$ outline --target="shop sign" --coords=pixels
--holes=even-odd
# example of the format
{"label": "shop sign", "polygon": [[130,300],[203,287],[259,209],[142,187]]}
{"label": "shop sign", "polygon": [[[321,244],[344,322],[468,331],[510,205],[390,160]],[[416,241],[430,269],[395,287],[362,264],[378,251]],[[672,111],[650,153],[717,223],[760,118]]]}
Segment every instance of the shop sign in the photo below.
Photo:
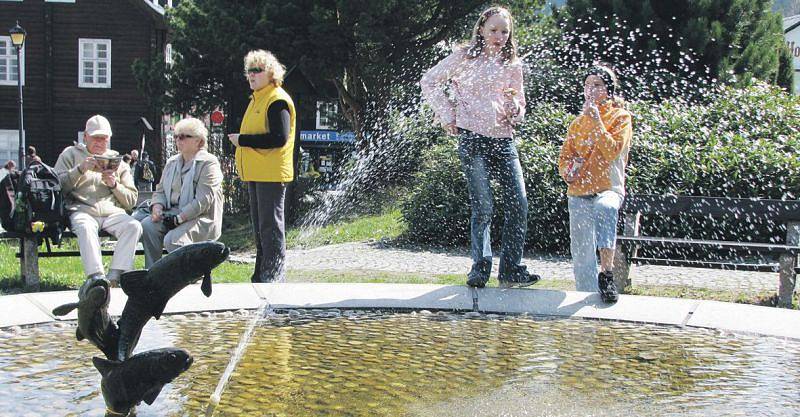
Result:
{"label": "shop sign", "polygon": [[305,130],[300,132],[300,138],[302,142],[317,142],[340,143],[352,143],[356,137],[353,132],[340,132],[324,130]]}

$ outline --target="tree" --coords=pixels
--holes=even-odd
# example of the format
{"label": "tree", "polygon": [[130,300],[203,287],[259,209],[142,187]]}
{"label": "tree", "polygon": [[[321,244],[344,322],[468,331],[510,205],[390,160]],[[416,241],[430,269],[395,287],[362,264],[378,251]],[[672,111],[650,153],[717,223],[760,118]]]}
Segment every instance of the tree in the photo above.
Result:
{"label": "tree", "polygon": [[649,89],[649,93],[656,98],[687,94],[702,95],[702,86],[708,83],[731,82],[748,85],[753,77],[774,83],[785,83],[778,79],[779,57],[785,47],[780,15],[770,11],[771,0],[726,0],[708,1],[686,0],[663,1],[659,0],[567,0],[565,7],[556,11],[575,53],[570,58],[584,63],[599,59],[611,62],[628,74],[649,78],[642,86]]}
{"label": "tree", "polygon": [[297,0],[288,2],[280,0],[255,0],[243,1],[196,0],[182,2],[168,14],[176,58],[168,76],[169,107],[175,111],[208,110],[223,105],[230,109],[241,109],[248,96],[247,86],[242,75],[242,58],[250,49],[269,49],[288,67],[298,66],[316,83],[332,82],[336,88],[344,114],[359,138],[370,137],[366,134],[378,123],[398,85],[415,85],[432,56],[434,46],[460,29],[465,17],[483,4],[485,0],[423,0],[410,2],[402,0]]}

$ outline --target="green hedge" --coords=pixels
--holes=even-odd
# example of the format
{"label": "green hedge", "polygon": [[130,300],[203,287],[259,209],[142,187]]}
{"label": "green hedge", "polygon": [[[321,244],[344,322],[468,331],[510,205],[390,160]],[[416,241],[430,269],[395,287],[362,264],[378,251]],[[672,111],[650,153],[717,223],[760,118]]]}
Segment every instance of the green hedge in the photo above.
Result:
{"label": "green hedge", "polygon": [[[795,199],[800,195],[800,160],[799,155],[800,99],[765,85],[758,85],[745,89],[722,89],[704,105],[694,105],[675,100],[660,104],[632,103],[630,109],[634,117],[634,134],[628,170],[628,193],[639,193]],[[557,172],[557,158],[568,124],[575,117],[556,105],[539,105],[529,109],[526,120],[518,132],[518,147],[527,189],[529,204],[527,247],[536,251],[567,253],[569,244],[566,187]],[[467,192],[456,151],[456,139],[440,135],[435,144],[426,152],[412,188],[402,207],[403,216],[408,225],[408,238],[425,243],[464,245],[468,243],[469,211]],[[644,233],[656,231],[673,235],[723,239],[782,240],[785,232],[779,225],[763,225],[756,219],[725,223],[694,219],[678,219],[671,221],[644,219]],[[502,210],[496,209],[493,236],[498,237]]]}

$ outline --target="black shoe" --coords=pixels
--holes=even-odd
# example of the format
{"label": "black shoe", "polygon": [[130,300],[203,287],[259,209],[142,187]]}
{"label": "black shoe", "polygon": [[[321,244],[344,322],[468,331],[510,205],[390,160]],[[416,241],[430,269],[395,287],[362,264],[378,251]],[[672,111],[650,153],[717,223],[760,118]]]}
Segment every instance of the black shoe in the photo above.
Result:
{"label": "black shoe", "polygon": [[528,272],[526,266],[521,265],[514,268],[514,271],[504,277],[499,277],[499,288],[526,287],[537,283],[542,278],[538,275]]}
{"label": "black shoe", "polygon": [[602,300],[607,303],[614,303],[618,301],[619,294],[614,281],[613,273],[610,271],[605,271],[598,274],[598,280],[599,292]]}
{"label": "black shoe", "polygon": [[467,276],[467,285],[471,287],[484,288],[489,279],[491,270],[491,262],[487,260],[481,260],[481,261],[474,263],[471,270]]}

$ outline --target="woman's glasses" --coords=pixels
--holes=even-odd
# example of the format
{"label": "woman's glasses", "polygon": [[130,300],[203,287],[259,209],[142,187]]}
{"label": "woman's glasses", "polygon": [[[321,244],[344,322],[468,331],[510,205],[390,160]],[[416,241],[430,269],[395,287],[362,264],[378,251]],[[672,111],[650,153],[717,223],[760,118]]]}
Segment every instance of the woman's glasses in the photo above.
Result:
{"label": "woman's glasses", "polygon": [[189,138],[194,138],[194,136],[193,135],[185,134],[178,134],[174,136],[176,139],[181,140]]}

